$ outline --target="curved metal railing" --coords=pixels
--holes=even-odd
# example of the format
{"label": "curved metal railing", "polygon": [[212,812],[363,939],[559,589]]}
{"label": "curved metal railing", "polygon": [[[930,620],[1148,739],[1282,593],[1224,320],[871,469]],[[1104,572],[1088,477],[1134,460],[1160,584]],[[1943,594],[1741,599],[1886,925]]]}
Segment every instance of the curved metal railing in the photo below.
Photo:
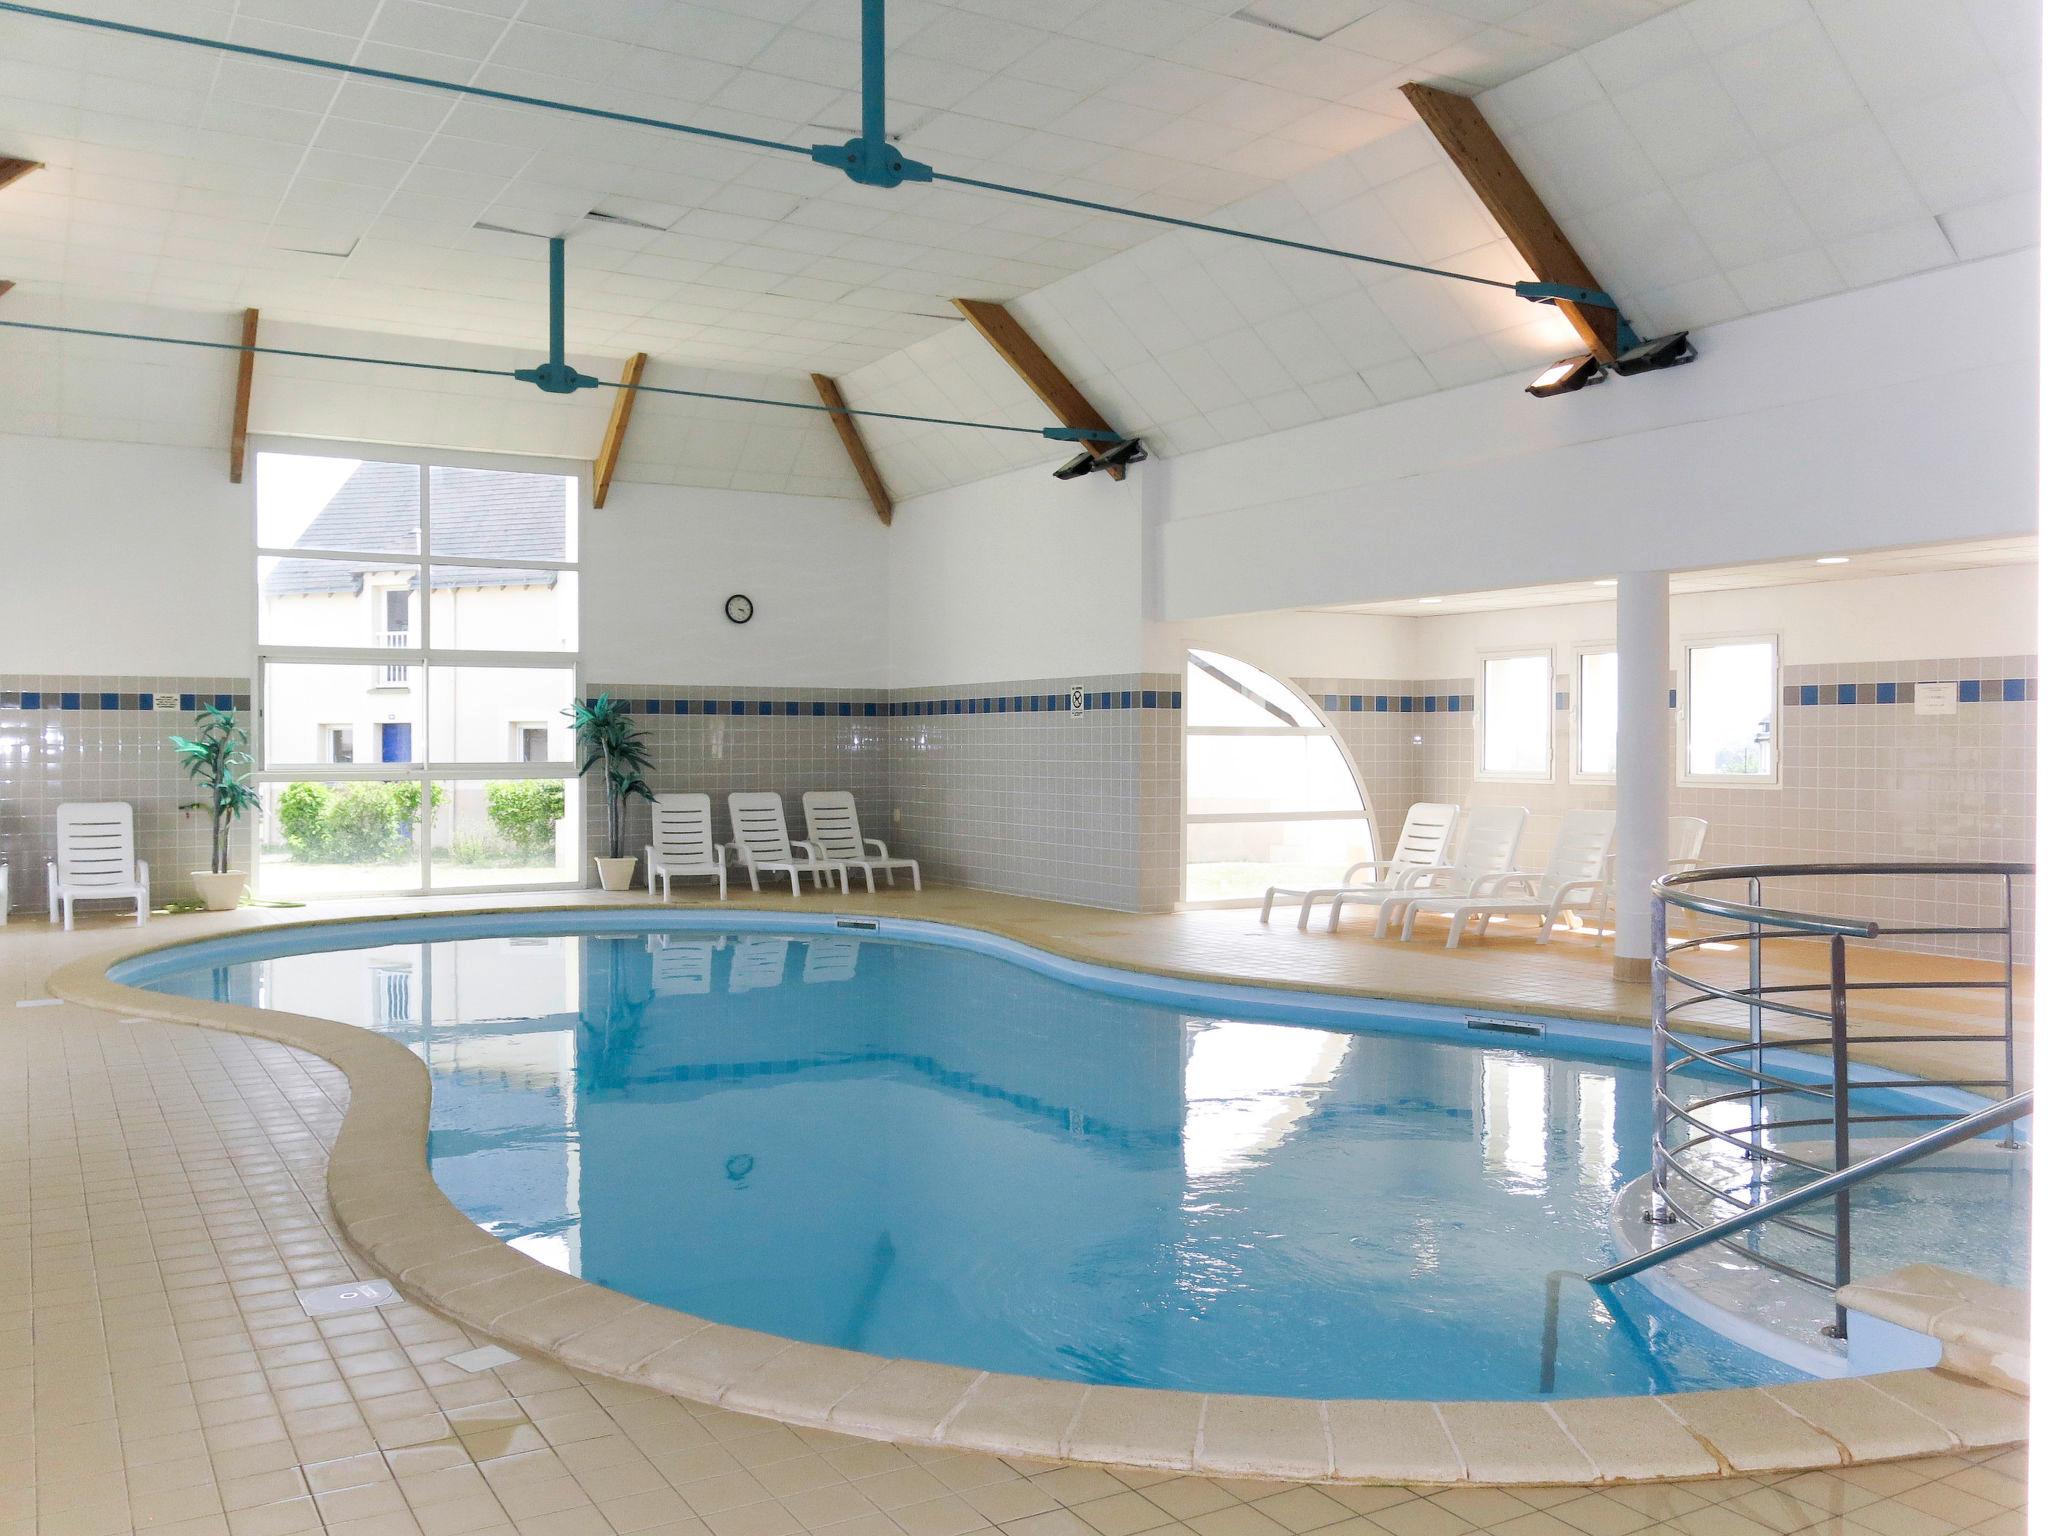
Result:
{"label": "curved metal railing", "polygon": [[[1999,862],[1738,865],[1668,874],[1653,885],[1653,1156],[1649,1221],[1687,1227],[1695,1237],[1714,1229],[1747,1260],[1831,1293],[1850,1282],[1853,1251],[1849,1172],[1861,1162],[1905,1160],[1870,1145],[1872,1136],[1908,1134],[1932,1152],[1963,1138],[1932,1134],[1984,1117],[1984,1098],[2010,1103],[2016,1096],[2013,893],[2015,880],[2034,874],[2030,864]],[[1819,878],[1998,881],[2002,922],[1972,924],[1884,923],[1767,904],[1767,883]],[[1851,1000],[1872,993],[2001,992],[2003,1013],[1996,1028],[1851,1030]],[[1994,975],[1945,975],[1850,979],[1851,944],[1895,947],[1939,938],[1975,940],[1993,949]],[[1881,1069],[1851,1072],[1851,1044],[1861,1048],[1907,1045],[1990,1049],[1997,1066],[1920,1079]],[[1829,1249],[1833,1262],[1824,1273],[1762,1246],[1769,1225]],[[1826,974],[1774,974],[1774,960],[1791,947],[1826,945]],[[1738,980],[1704,974],[1709,949],[1745,948],[1747,976]],[[1816,1199],[1788,1200],[1785,1196],[1824,1179],[1833,1192],[1831,1218],[1809,1216]],[[1714,924],[1714,931],[1672,939],[1672,911]],[[1829,1070],[1812,1076],[1797,1071],[1787,1052],[1826,1053]],[[1631,1274],[1678,1251],[1674,1241],[1616,1267]],[[1929,1088],[1972,1095],[1950,1110],[1927,1098]],[[1741,881],[1742,900],[1711,891]],[[1846,1317],[1838,1303],[1833,1333],[1845,1333]],[[1673,1090],[1678,1073],[1693,1086]]]}

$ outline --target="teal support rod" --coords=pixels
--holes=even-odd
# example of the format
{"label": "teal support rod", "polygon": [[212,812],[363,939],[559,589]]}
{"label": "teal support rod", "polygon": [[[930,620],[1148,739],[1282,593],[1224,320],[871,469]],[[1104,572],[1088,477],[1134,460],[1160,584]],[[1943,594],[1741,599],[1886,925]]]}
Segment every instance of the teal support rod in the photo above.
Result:
{"label": "teal support rod", "polygon": [[886,144],[886,75],[885,0],[862,0],[862,137],[870,150]]}
{"label": "teal support rod", "polygon": [[549,292],[550,364],[560,370],[566,362],[565,312],[566,308],[566,240],[562,236],[549,239]]}

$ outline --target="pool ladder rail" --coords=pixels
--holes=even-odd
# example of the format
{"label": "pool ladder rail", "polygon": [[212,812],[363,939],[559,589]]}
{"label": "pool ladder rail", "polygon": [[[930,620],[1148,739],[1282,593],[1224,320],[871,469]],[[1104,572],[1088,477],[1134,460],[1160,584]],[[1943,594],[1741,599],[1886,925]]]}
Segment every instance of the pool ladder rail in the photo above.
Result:
{"label": "pool ladder rail", "polygon": [[[2015,1081],[2013,881],[2034,875],[2032,864],[2003,862],[1893,863],[1725,866],[1669,874],[1652,885],[1653,1143],[1649,1223],[1689,1229],[1587,1277],[1594,1286],[1611,1284],[1715,1243],[1728,1244],[1740,1257],[1803,1283],[1836,1293],[1853,1279],[1852,1189],[1861,1184],[2002,1128],[2005,1149],[2019,1145],[2012,1126],[2032,1113],[2033,1095]],[[2003,922],[1978,925],[1887,924],[1767,906],[1765,881],[1815,878],[1995,880],[2001,885]],[[1995,990],[2002,994],[2002,1027],[1976,1032],[1850,1034],[1850,1001],[1858,992]],[[1989,940],[2002,968],[1996,977],[1849,980],[1850,943],[1958,937]],[[1929,1079],[1851,1073],[1850,1045],[1993,1046],[2003,1048],[2000,1076]],[[1997,1100],[1977,1109],[1862,1108],[1873,1090],[1998,1090]],[[1693,1043],[1673,1033],[1675,1017],[1694,1019],[1719,1003],[1746,1014],[1747,1036],[1728,1044]],[[1833,1262],[1824,1274],[1761,1251],[1762,1229],[1772,1223],[1830,1248]],[[1828,980],[1768,980],[1767,959],[1791,944],[1827,944]],[[1725,987],[1684,969],[1710,946],[1747,946],[1747,984]],[[1858,1160],[1853,1149],[1856,1129],[1932,1121],[1934,1128]],[[1673,1072],[1706,1072],[1735,1087],[1688,1100],[1672,1090]],[[1813,1080],[1786,1075],[1783,1052],[1827,1051],[1831,1072]],[[1736,1186],[1714,1182],[1706,1153],[1739,1148],[1748,1176]],[[1672,942],[1669,921],[1673,909],[1733,927]],[[1784,1132],[1826,1132],[1832,1156],[1825,1162],[1788,1150]],[[1770,1017],[1822,1026],[1825,1032],[1767,1035]],[[1793,1190],[1764,1197],[1767,1173],[1811,1179]],[[1820,1224],[1793,1216],[1824,1201],[1833,1203],[1833,1222]],[[1744,881],[1746,901],[1732,900],[1698,888]],[[1829,1336],[1846,1338],[1847,1312],[1837,1299]],[[1825,993],[1825,1008],[1794,1000]]]}

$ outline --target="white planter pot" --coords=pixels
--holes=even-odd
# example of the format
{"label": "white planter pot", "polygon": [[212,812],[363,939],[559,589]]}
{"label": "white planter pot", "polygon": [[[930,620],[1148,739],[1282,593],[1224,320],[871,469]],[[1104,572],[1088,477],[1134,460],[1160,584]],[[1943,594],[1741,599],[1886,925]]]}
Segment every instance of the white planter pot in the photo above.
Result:
{"label": "white planter pot", "polygon": [[248,883],[246,872],[232,871],[221,873],[191,871],[190,877],[207,911],[230,911],[237,908]]}
{"label": "white planter pot", "polygon": [[631,888],[638,860],[632,856],[617,858],[598,856],[595,860],[601,887],[607,891],[623,891]]}

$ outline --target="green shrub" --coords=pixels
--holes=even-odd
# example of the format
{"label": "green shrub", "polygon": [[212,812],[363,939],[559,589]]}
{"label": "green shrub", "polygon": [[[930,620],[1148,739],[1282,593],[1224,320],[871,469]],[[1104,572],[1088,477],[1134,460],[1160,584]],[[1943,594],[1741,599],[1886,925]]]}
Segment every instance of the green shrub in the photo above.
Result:
{"label": "green shrub", "polygon": [[[389,862],[403,857],[415,844],[414,837],[421,804],[421,787],[416,781],[391,784],[356,782],[336,787],[314,783],[292,783],[279,797],[277,818],[282,839],[294,858],[302,862],[345,863]],[[434,787],[432,803],[439,807],[445,794],[438,784]]]}
{"label": "green shrub", "polygon": [[486,785],[487,815],[494,829],[511,849],[523,855],[552,855],[557,827],[566,812],[565,786],[560,782],[543,780],[492,781]]}

